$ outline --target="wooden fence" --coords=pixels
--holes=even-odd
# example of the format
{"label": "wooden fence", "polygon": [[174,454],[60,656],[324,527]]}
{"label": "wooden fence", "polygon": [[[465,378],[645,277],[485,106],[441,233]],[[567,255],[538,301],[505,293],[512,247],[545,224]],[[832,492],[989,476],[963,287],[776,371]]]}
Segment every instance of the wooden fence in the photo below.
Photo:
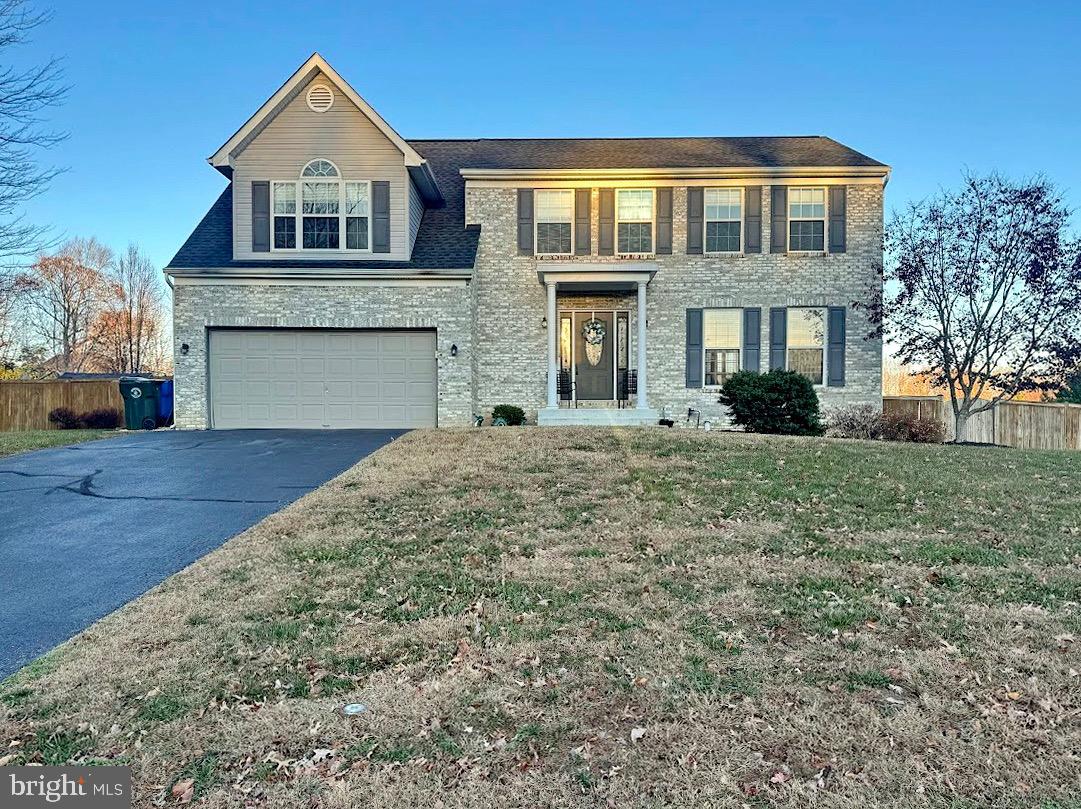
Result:
{"label": "wooden fence", "polygon": [[[1045,403],[1014,401],[1002,401],[993,407],[970,418],[967,437],[968,441],[1029,449],[1066,449],[1081,450],[1081,405],[1058,403]],[[883,398],[883,411],[907,413],[922,419],[937,419],[943,424],[947,437],[952,440],[954,433],[954,417],[949,402],[938,396],[898,396]]]}
{"label": "wooden fence", "polygon": [[113,408],[123,413],[123,402],[117,380],[69,381],[65,380],[31,381],[0,381],[0,432],[48,429],[56,429],[48,420],[48,413],[59,407],[66,407],[77,413],[81,413],[102,408]]}

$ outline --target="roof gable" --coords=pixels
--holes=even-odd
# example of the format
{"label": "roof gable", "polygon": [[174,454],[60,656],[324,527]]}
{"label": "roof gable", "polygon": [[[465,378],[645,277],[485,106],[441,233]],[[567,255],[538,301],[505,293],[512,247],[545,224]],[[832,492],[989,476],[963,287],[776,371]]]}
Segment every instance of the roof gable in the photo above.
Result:
{"label": "roof gable", "polygon": [[231,176],[233,159],[275,117],[318,75],[331,83],[372,122],[403,155],[404,163],[407,167],[418,167],[424,164],[424,158],[387,123],[334,69],[320,54],[314,52],[290,77],[207,161],[227,176]]}

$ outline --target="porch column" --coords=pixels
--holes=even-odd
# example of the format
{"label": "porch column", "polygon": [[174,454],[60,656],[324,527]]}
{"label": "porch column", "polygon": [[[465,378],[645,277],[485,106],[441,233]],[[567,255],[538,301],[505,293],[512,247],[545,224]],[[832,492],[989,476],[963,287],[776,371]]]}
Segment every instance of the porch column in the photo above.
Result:
{"label": "porch column", "polygon": [[646,339],[646,281],[637,281],[637,318],[638,334],[637,338],[638,368],[638,376],[637,409],[648,409],[647,386]]}
{"label": "porch column", "polygon": [[557,382],[558,364],[557,349],[558,321],[556,303],[556,282],[550,281],[546,282],[547,299],[547,322],[548,356],[547,401],[547,408],[558,408],[557,391]]}

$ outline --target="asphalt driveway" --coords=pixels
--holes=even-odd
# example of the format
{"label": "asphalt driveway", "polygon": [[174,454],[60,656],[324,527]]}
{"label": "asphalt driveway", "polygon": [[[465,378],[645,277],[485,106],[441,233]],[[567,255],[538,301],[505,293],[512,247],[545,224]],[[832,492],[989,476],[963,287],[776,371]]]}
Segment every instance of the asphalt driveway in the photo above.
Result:
{"label": "asphalt driveway", "polygon": [[138,434],[0,458],[0,679],[209,552],[234,535],[327,481],[399,435],[402,431],[350,430],[328,431],[234,430],[207,432],[166,431]]}

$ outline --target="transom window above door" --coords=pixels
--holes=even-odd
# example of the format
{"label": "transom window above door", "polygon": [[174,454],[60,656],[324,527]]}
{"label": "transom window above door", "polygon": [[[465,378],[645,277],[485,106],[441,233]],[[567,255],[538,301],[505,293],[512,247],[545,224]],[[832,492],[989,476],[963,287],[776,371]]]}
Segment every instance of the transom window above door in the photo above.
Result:
{"label": "transom window above door", "polygon": [[574,191],[570,189],[549,190],[544,188],[535,191],[536,251],[537,255],[548,255],[571,254],[574,210]]}
{"label": "transom window above door", "polygon": [[826,192],[824,188],[789,188],[788,193],[789,237],[789,250],[795,252],[821,252],[825,250]]}
{"label": "transom window above door", "polygon": [[298,250],[298,232],[300,233],[299,248],[305,250],[338,250],[369,251],[371,241],[371,224],[370,207],[371,185],[369,181],[344,181],[337,167],[330,160],[316,159],[305,165],[298,181],[276,181],[272,183],[273,210],[273,250]]}
{"label": "transom window above door", "polygon": [[622,254],[647,254],[653,252],[653,221],[654,203],[652,190],[616,189],[616,213],[617,253]]}
{"label": "transom window above door", "polygon": [[706,253],[737,253],[741,251],[742,215],[742,197],[743,193],[741,188],[705,188],[704,193],[705,249]]}

